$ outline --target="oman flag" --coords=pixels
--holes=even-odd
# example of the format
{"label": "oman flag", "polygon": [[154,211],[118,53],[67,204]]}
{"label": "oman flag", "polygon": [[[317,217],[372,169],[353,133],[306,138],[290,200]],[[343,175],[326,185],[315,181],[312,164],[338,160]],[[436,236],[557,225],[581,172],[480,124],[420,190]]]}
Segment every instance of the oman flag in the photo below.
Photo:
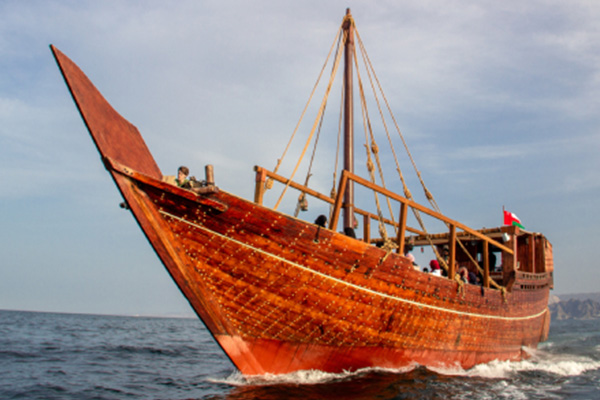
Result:
{"label": "oman flag", "polygon": [[520,220],[515,214],[505,210],[503,210],[504,216],[504,225],[512,225],[517,226],[522,229],[525,229]]}

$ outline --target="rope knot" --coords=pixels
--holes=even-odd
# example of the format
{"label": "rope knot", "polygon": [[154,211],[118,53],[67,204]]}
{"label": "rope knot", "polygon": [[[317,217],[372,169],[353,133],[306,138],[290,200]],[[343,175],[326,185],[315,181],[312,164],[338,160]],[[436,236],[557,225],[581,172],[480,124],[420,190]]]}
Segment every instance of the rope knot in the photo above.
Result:
{"label": "rope knot", "polygon": [[376,155],[379,153],[379,149],[377,144],[374,142],[372,142],[371,149],[372,153]]}
{"label": "rope knot", "polygon": [[367,167],[369,172],[373,172],[374,168],[374,165],[371,159],[370,158],[367,162]]}
{"label": "rope knot", "polygon": [[386,253],[379,262],[379,265],[382,265],[390,254],[398,247],[398,245],[386,237],[382,246],[382,251],[383,249]]}
{"label": "rope knot", "polygon": [[382,244],[382,249],[388,253],[389,253],[398,248],[398,245],[392,241],[387,238],[386,238],[383,245]]}
{"label": "rope knot", "polygon": [[426,188],[425,189],[425,194],[427,198],[429,201],[433,200],[433,196],[430,191]]}

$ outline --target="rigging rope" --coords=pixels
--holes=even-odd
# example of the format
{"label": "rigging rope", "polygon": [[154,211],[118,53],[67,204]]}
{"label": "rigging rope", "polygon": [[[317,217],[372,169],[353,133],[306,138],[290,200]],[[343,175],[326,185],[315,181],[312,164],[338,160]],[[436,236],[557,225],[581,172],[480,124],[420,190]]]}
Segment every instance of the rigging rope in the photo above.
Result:
{"label": "rigging rope", "polygon": [[[367,153],[367,168],[370,173],[372,183],[376,183],[375,177],[373,171],[374,167],[371,158],[371,153],[374,155],[377,165],[382,187],[386,188],[382,165],[379,156],[379,151],[374,136],[371,122],[368,113],[365,95],[357,59],[355,51],[354,56],[354,60],[356,67],[357,77],[361,102],[361,107],[363,119],[363,125],[365,133],[365,146]],[[385,228],[384,219],[380,207],[378,196],[376,192],[374,192],[375,199],[377,207],[380,227],[380,232],[385,241],[387,238],[387,232]],[[395,223],[394,215],[389,197],[385,196],[392,221]],[[369,136],[371,140],[371,145],[369,145]],[[396,234],[399,232],[396,228]]]}
{"label": "rigging rope", "polygon": [[[320,135],[329,94],[342,57],[341,45],[346,43],[348,39],[344,25],[349,21],[354,27],[359,48],[392,154],[396,165],[396,169],[403,187],[404,195],[408,200],[415,201],[403,175],[379,98],[378,91],[380,94],[424,192],[425,196],[435,211],[441,213],[440,208],[425,183],[396,120],[356,27],[353,19],[346,17],[339,29],[305,107],[281,158],[277,160],[274,172],[277,172],[292,143],[325,70],[334,48],[336,48],[334,62],[326,91],[309,135],[296,165],[273,209],[277,210],[303,159],[316,130],[317,134],[304,186],[308,186],[316,150]],[[356,70],[361,102],[361,110],[365,135],[365,146],[367,158],[367,168],[372,183],[376,185],[374,158],[379,174],[382,188],[386,187],[378,148],[367,108],[366,99],[355,49],[352,55]],[[374,191],[380,233],[383,240],[386,253],[386,258],[397,245],[388,238],[384,217],[382,212],[378,194]],[[444,270],[449,270],[446,260],[439,254],[438,250],[426,228],[420,213],[417,209],[410,207],[437,259]],[[340,112],[340,118],[338,126],[338,136],[331,198],[336,198],[336,191],[337,169],[339,156],[342,118]],[[482,275],[483,270],[467,250],[461,240],[457,239],[457,243]],[[390,198],[385,196],[393,225],[398,235],[398,230],[396,226]],[[306,200],[306,193],[302,192],[298,200],[295,217]],[[490,278],[490,284],[505,292],[505,288]],[[267,190],[272,187],[273,180],[269,179],[264,183]],[[342,87],[342,104],[345,93]],[[330,207],[330,220],[332,210]],[[444,222],[449,227],[450,223]]]}
{"label": "rigging rope", "polygon": [[[363,122],[363,127],[365,135],[365,146],[367,161],[367,170],[368,170],[371,182],[375,184],[376,182],[373,162],[371,156],[371,148],[369,145],[369,131],[372,137],[372,132],[371,125],[366,106],[366,102],[363,89],[362,82],[358,68],[357,69],[357,79],[359,84],[361,111]],[[377,192],[373,191],[373,193],[376,205],[379,225],[379,232],[385,243],[389,241],[379,200],[379,196]],[[378,156],[375,157],[379,168],[381,167]],[[381,175],[382,183],[383,181],[383,176]],[[356,52],[355,55],[355,62],[356,60]],[[391,203],[390,205],[390,212],[391,210]],[[381,168],[379,170],[381,174]],[[389,197],[388,199],[388,205],[389,203]]]}
{"label": "rigging rope", "polygon": [[[389,114],[401,139],[407,154],[423,189],[425,196],[436,212],[442,213],[433,196],[427,187],[417,166],[392,111],[379,80],[375,72],[363,42],[357,29],[355,29],[356,36],[358,40],[360,50],[372,88],[374,97],[379,111],[386,134],[396,165],[397,171],[403,186],[405,197],[410,200],[414,200],[403,176],[385,119],[373,81],[374,79],[384,101]],[[444,269],[448,272],[449,268],[445,259],[440,256],[427,230],[418,210],[411,208],[417,220],[437,258]],[[483,270],[476,261],[466,249],[462,241],[457,239],[457,243],[473,264],[479,273],[483,274]],[[489,281],[494,287],[503,288],[492,279]],[[364,94],[361,80],[359,79],[360,90],[364,102]],[[373,151],[379,167],[380,163],[377,150]],[[373,143],[375,143],[370,123],[369,124],[369,130],[371,134]],[[358,76],[358,63],[356,62]],[[390,213],[393,220],[393,213]],[[379,213],[379,203],[377,203]],[[382,177],[382,185],[384,186]]]}
{"label": "rigging rope", "polygon": [[[325,106],[338,68],[341,57],[343,53],[342,52],[338,52],[326,91],[320,107],[317,116],[299,159],[280,196],[273,209],[276,210],[280,204],[295,175],[308,147],[316,129],[318,123],[321,118]],[[344,43],[347,40],[346,36],[348,35],[344,31],[343,38]]]}
{"label": "rigging rope", "polygon": [[[328,63],[334,48],[336,48],[336,42],[338,43],[337,47],[339,50],[339,44],[341,37],[342,26],[340,26],[324,63],[314,86],[297,124],[283,153],[281,157],[277,161],[276,165],[273,171],[276,174],[281,164],[281,163],[286,155],[303,119],[321,79],[324,71]],[[266,189],[270,189],[272,186],[272,180],[268,180],[265,184]]]}
{"label": "rigging rope", "polygon": [[[335,199],[336,197],[337,169],[338,170],[339,155],[341,146],[341,138],[343,119],[344,98],[345,94],[344,91],[344,87],[342,84],[341,94],[340,111],[338,121],[338,130],[335,161],[333,171],[333,179],[332,188],[330,194],[331,199]],[[329,213],[329,220],[331,220],[334,207],[331,203]]]}
{"label": "rigging rope", "polygon": [[[308,186],[309,180],[313,173],[311,173],[314,160],[321,132],[321,130],[324,118],[324,113],[327,105],[325,105],[323,114],[322,114],[314,144],[312,153],[304,185],[306,187]],[[306,211],[308,205],[305,192],[302,192],[298,200],[298,202],[294,216],[297,217],[300,210]]]}

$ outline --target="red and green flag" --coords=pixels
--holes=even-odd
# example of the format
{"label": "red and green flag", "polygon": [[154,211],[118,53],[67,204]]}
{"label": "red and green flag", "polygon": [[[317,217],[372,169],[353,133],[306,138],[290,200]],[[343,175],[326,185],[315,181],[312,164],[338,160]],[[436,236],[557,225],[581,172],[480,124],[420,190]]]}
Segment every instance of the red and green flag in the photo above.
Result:
{"label": "red and green flag", "polygon": [[520,220],[515,214],[505,210],[503,210],[504,216],[504,225],[518,226],[519,228],[524,229],[525,229]]}

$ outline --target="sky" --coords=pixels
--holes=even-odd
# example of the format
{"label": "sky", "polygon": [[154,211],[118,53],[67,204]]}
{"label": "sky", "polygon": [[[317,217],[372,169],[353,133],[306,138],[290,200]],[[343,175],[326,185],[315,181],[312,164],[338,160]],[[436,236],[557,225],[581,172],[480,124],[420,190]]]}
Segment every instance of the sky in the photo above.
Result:
{"label": "sky", "polygon": [[[350,6],[361,37],[420,172],[444,214],[477,229],[502,224],[502,206],[518,215],[527,230],[543,233],[553,243],[555,267],[555,294],[598,292],[600,270],[595,264],[598,241],[600,182],[600,3],[593,1],[367,1],[101,1],[36,1],[2,0],[0,8],[0,309],[134,315],[191,315],[191,309],[170,278],[129,212],[118,207],[122,198],[106,171],[75,107],[48,47],[52,43],[79,65],[118,112],[137,126],[164,174],[174,174],[183,163],[201,178],[204,165],[213,164],[218,187],[251,200],[254,188],[254,164],[273,169],[295,127],[345,13]],[[311,182],[328,194],[330,174]],[[323,143],[335,143],[336,124],[325,126],[332,136]],[[383,158],[386,167],[394,169],[393,159]],[[324,162],[318,160],[315,169],[325,169]],[[403,170],[411,167],[404,156]],[[330,162],[333,152],[322,156]]]}

